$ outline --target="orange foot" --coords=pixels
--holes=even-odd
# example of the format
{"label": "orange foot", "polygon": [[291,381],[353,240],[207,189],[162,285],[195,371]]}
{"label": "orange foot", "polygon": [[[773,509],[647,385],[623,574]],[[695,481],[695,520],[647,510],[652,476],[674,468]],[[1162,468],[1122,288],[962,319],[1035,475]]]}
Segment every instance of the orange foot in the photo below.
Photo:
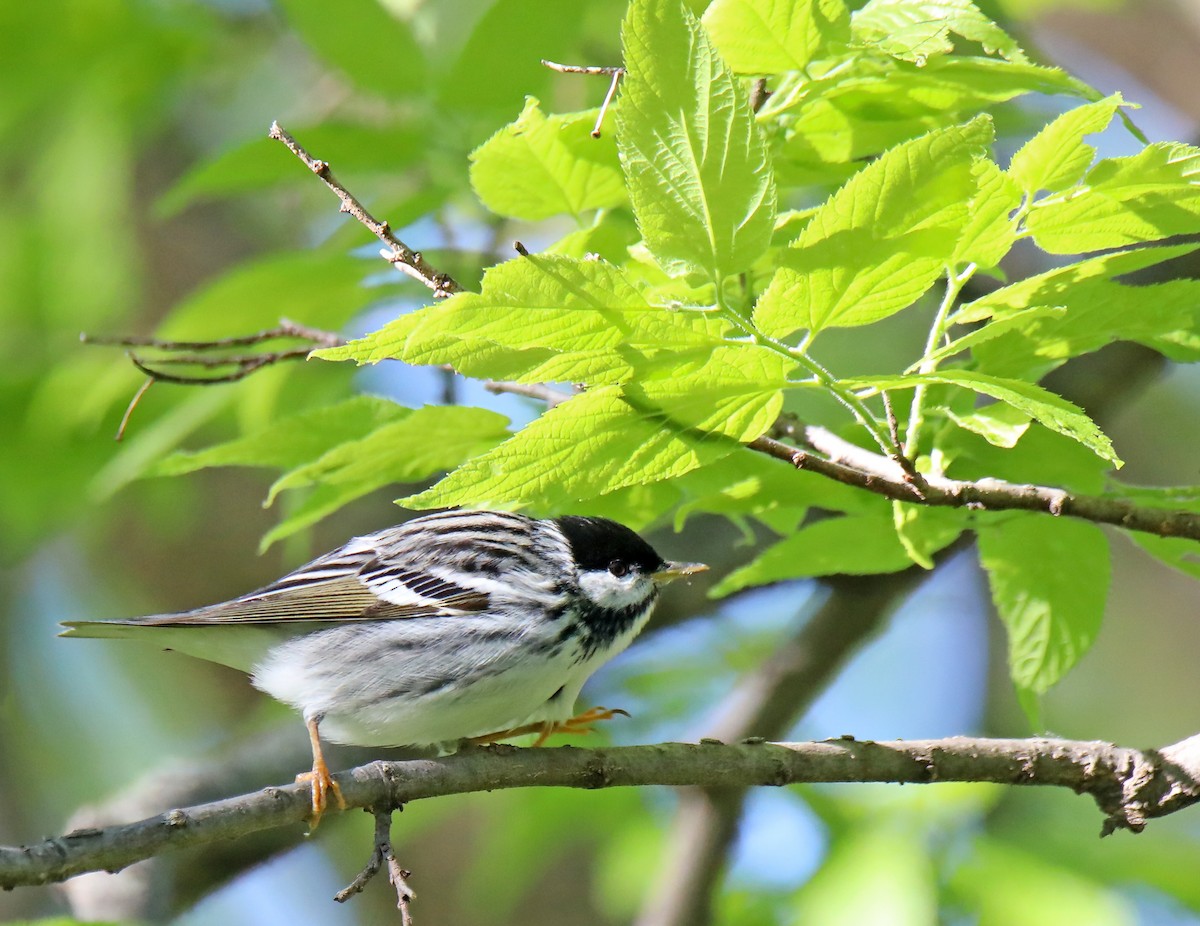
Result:
{"label": "orange foot", "polygon": [[519,727],[471,738],[466,741],[474,745],[481,745],[536,732],[538,736],[533,745],[538,748],[552,735],[557,733],[576,734],[586,734],[591,732],[592,724],[618,716],[630,716],[628,712],[622,709],[611,709],[600,707],[594,707],[566,721],[549,721],[527,724]]}
{"label": "orange foot", "polygon": [[315,830],[319,824],[320,820],[328,805],[327,796],[331,791],[338,802],[339,809],[346,809],[346,804],[339,785],[332,777],[324,759],[318,734],[318,719],[313,719],[306,722],[310,737],[313,755],[313,767],[311,771],[297,775],[295,781],[299,783],[309,783],[311,787],[311,801],[312,813],[310,829]]}

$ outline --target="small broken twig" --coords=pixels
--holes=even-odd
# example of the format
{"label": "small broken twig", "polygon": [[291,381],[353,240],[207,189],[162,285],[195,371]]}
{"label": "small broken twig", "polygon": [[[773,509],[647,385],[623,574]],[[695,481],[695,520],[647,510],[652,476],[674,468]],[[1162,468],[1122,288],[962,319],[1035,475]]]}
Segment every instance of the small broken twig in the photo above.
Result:
{"label": "small broken twig", "polygon": [[593,129],[590,134],[594,138],[600,138],[602,133],[602,125],[607,112],[614,97],[621,78],[625,73],[625,68],[620,66],[591,66],[562,64],[543,59],[541,63],[549,69],[562,73],[590,75],[611,75],[611,81],[605,97],[602,103]]}
{"label": "small broken twig", "polygon": [[365,866],[348,886],[336,894],[334,899],[341,904],[363,890],[386,862],[389,880],[397,892],[397,907],[400,911],[402,926],[412,926],[413,921],[409,904],[415,897],[415,893],[408,884],[406,879],[411,876],[411,872],[402,868],[396,858],[391,844],[390,833],[393,810],[368,809],[375,821],[373,853]]}

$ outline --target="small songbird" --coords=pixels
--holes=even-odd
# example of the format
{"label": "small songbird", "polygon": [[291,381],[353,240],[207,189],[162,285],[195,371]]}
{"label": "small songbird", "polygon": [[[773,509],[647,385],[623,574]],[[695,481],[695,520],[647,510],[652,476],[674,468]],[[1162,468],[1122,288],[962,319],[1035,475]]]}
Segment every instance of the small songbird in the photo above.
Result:
{"label": "small songbird", "polygon": [[366,746],[439,744],[462,740],[489,742],[521,734],[578,731],[617,712],[597,708],[573,717],[575,702],[585,681],[602,664],[626,648],[647,622],[662,583],[706,570],[702,563],[667,563],[633,530],[605,518],[568,516],[540,521],[513,513],[448,510],[353,540],[265,587],[230,601],[189,611],[124,620],[66,622],[64,636],[139,639],[248,672],[255,687],[302,712],[312,744],[313,770],[297,778],[311,783],[313,818],[318,821],[331,790],[341,805],[342,796],[323,759],[320,735],[333,742]]}

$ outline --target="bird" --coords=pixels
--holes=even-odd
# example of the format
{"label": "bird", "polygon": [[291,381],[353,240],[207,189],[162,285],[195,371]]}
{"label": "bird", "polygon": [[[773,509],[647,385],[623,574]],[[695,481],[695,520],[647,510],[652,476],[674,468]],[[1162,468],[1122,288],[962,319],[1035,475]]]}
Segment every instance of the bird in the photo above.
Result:
{"label": "bird", "polygon": [[705,563],[667,562],[637,532],[613,520],[573,515],[542,519],[500,511],[450,510],[417,517],[392,528],[355,538],[266,586],[230,601],[180,612],[109,621],[67,621],[62,636],[140,640],[247,672],[254,686],[303,714],[312,749],[312,770],[296,777],[310,786],[313,827],[326,810],[330,793],[344,809],[345,801],[324,760],[322,741],[364,746],[439,745],[461,742],[487,743],[535,732],[538,746],[552,733],[586,731],[592,723],[626,712],[601,708],[573,713],[582,686],[598,667],[625,649],[645,626],[664,583],[707,570]]}

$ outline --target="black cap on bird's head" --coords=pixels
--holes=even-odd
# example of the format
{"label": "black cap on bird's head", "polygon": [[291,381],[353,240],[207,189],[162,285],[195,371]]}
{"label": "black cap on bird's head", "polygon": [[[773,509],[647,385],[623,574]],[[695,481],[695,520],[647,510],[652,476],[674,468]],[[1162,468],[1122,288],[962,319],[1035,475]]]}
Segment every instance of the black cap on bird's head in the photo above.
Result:
{"label": "black cap on bird's head", "polygon": [[604,518],[569,515],[553,519],[567,540],[578,568],[583,571],[624,569],[652,576],[661,582],[707,570],[707,565],[695,563],[668,563],[638,534],[620,523]]}

